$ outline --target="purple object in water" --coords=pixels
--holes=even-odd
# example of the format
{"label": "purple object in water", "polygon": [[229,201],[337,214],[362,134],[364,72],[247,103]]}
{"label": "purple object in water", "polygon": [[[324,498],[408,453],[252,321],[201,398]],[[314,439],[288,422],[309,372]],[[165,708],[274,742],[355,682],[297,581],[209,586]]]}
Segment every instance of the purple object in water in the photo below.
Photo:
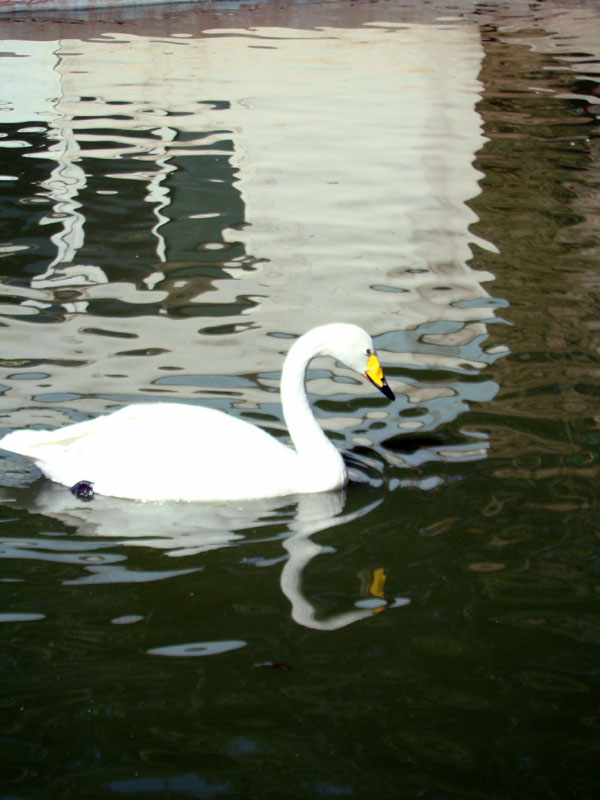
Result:
{"label": "purple object in water", "polygon": [[71,493],[80,499],[86,501],[93,499],[94,495],[94,491],[92,482],[85,480],[79,481],[70,488]]}

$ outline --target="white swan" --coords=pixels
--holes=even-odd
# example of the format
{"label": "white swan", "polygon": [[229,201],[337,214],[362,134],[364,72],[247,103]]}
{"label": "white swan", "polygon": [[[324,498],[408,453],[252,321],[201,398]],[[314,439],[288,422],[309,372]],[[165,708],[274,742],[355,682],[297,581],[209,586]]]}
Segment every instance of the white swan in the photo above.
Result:
{"label": "white swan", "polygon": [[281,382],[281,395],[284,415],[295,451],[256,426],[213,409],[178,403],[133,404],[107,415],[52,431],[22,430],[8,434],[0,442],[0,448],[27,456],[53,481],[69,486],[84,481],[92,483],[94,492],[104,495],[148,501],[172,500],[195,501],[249,499],[328,491],[342,487],[348,479],[342,456],[325,435],[311,412],[305,387],[307,365],[315,355],[331,356],[366,376],[389,400],[395,397],[386,382],[370,336],[356,325],[334,323],[312,329],[297,340],[290,349],[284,363]]}

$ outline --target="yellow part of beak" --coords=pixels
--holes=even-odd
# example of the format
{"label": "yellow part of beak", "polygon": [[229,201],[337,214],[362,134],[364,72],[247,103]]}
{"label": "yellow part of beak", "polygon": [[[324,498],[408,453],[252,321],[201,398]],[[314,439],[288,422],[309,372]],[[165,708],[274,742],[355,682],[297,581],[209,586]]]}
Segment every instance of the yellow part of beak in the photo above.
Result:
{"label": "yellow part of beak", "polygon": [[373,352],[369,357],[365,374],[377,387],[382,387],[384,383],[384,376],[382,367],[377,356]]}
{"label": "yellow part of beak", "polygon": [[388,386],[380,363],[378,357],[373,353],[371,353],[368,360],[365,375],[388,399],[393,400],[395,399],[393,392]]}

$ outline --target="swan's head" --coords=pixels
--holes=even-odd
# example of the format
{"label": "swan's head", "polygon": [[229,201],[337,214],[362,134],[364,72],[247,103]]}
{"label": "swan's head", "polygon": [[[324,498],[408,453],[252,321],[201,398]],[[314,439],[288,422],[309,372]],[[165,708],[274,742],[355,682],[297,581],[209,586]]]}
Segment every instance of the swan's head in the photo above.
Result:
{"label": "swan's head", "polygon": [[389,399],[394,401],[395,397],[387,383],[372,340],[368,333],[358,326],[350,324],[334,323],[315,330],[323,335],[321,354],[330,356],[342,362],[360,374],[365,375],[371,383]]}

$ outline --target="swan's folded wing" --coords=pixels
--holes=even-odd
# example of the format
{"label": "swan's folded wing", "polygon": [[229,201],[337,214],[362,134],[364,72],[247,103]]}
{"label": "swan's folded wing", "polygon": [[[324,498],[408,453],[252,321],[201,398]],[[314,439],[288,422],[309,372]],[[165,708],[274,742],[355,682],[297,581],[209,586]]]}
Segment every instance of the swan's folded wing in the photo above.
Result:
{"label": "swan's folded wing", "polygon": [[48,478],[69,487],[81,480],[91,481],[96,493],[143,500],[203,500],[274,495],[287,493],[287,483],[294,477],[298,458],[295,452],[255,426],[216,410],[199,407],[164,403],[128,406],[112,414],[52,431],[17,430],[0,441],[0,446],[30,458]]}

